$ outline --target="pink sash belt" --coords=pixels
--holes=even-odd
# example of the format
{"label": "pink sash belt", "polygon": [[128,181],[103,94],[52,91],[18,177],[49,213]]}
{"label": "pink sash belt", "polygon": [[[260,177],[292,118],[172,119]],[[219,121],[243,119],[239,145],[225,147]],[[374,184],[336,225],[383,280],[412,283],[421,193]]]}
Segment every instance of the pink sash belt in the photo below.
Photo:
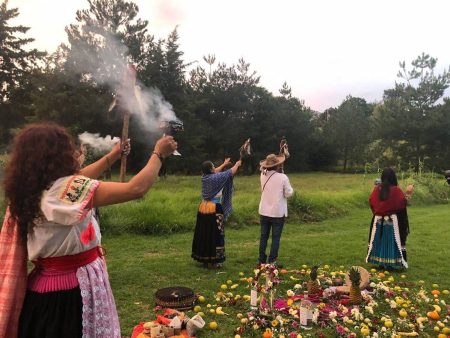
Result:
{"label": "pink sash belt", "polygon": [[76,273],[78,268],[90,264],[98,258],[104,255],[101,247],[97,246],[87,251],[77,254],[57,257],[39,258],[33,261],[35,267],[28,277],[28,289],[35,292],[42,293],[74,289],[79,285]]}

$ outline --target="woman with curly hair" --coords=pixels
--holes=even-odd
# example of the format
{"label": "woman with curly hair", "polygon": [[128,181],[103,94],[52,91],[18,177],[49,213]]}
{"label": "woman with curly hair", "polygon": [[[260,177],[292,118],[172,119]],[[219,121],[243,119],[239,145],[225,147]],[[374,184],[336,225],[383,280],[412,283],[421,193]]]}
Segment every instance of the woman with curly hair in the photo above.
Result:
{"label": "woman with curly hair", "polygon": [[[27,125],[16,137],[14,147],[5,171],[4,188],[8,207],[0,238],[0,258],[4,263],[0,271],[0,336],[33,338],[42,337],[120,337],[120,328],[114,300],[111,290],[100,244],[101,239],[99,226],[92,208],[126,202],[143,196],[151,187],[155,181],[163,159],[173,153],[178,146],[171,136],[166,136],[158,140],[146,166],[127,183],[101,182],[95,179],[121,157],[122,149],[117,144],[111,152],[96,162],[80,170],[79,153],[70,136],[64,128],[52,123]],[[26,293],[21,287],[26,279],[26,257],[35,265],[26,282]]]}

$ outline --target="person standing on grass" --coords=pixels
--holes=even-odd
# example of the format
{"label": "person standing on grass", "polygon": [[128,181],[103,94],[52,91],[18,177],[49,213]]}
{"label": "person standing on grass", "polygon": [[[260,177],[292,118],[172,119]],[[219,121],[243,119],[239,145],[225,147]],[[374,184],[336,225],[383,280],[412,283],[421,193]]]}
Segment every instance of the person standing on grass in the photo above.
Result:
{"label": "person standing on grass", "polygon": [[[281,154],[280,155],[270,154],[264,160],[260,162],[261,172],[260,178],[261,188],[261,198],[259,206],[260,224],[261,229],[259,251],[259,264],[276,264],[280,243],[281,236],[285,221],[288,214],[287,204],[287,200],[293,193],[293,189],[287,176],[280,171],[285,160],[285,155]],[[267,243],[270,233],[272,230],[272,241],[269,255],[267,258],[266,251]]]}
{"label": "person standing on grass", "polygon": [[371,263],[383,268],[408,268],[406,249],[406,240],[409,233],[409,224],[407,212],[407,201],[412,195],[414,187],[410,184],[404,193],[398,186],[397,176],[392,168],[385,168],[382,173],[381,178],[381,182],[375,186],[369,198],[369,203],[373,213],[372,223],[370,228],[368,250],[366,262]]}
{"label": "person standing on grass", "polygon": [[223,171],[230,163],[230,158],[226,158],[222,164],[216,168],[211,161],[205,161],[202,165],[202,201],[198,208],[196,224],[193,240],[191,257],[195,260],[202,263],[208,268],[220,268],[225,259],[225,242],[224,223],[230,215],[232,211],[233,177],[237,172],[241,164],[240,160],[235,163],[233,167],[227,170]]}
{"label": "person standing on grass", "polygon": [[[171,155],[177,148],[177,144],[170,135],[158,140],[146,166],[128,182],[122,183],[97,181],[97,177],[121,157],[123,150],[118,143],[111,152],[92,164],[80,169],[80,155],[71,137],[64,128],[52,123],[28,125],[17,134],[9,162],[6,168],[4,182],[5,200],[8,206],[0,236],[0,337],[25,338],[55,337],[76,338],[82,337],[121,338],[118,316],[103,256],[99,224],[94,216],[93,208],[130,201],[141,197],[152,187],[162,163],[162,159]],[[27,257],[36,266],[27,277]]]}
{"label": "person standing on grass", "polygon": [[448,184],[450,185],[450,170],[446,170],[444,173],[445,178]]}

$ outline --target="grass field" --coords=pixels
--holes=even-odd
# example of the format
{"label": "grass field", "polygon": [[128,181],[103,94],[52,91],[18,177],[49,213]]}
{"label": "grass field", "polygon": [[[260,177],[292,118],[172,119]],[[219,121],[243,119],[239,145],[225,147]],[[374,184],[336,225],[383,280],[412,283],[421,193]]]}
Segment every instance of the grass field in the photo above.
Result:
{"label": "grass field", "polygon": [[[138,234],[168,234],[176,232],[191,231],[195,225],[196,209],[200,200],[201,181],[199,176],[169,176],[164,180],[159,180],[143,199],[119,205],[102,208],[101,221],[104,233],[113,234],[133,233]],[[323,220],[330,217],[339,216],[347,214],[356,208],[367,208],[367,199],[373,187],[373,181],[377,175],[317,173],[289,174],[290,181],[296,193],[289,201],[290,222],[300,223]],[[234,206],[234,211],[228,222],[228,227],[239,228],[258,224],[258,207],[260,196],[259,176],[239,176],[234,179],[235,192],[233,200]],[[448,203],[450,196],[450,189],[442,178],[409,177],[400,181],[400,186],[404,187],[411,183],[415,184],[414,205],[428,205],[438,203]]]}
{"label": "grass field", "polygon": [[[257,224],[257,206],[259,201],[257,177],[236,177],[235,212],[226,233],[227,260],[224,269],[218,272],[206,270],[190,258],[192,238],[192,232],[168,235],[142,235],[128,234],[114,235],[106,229],[104,241],[108,251],[107,258],[111,281],[119,311],[124,335],[130,334],[132,327],[141,321],[153,318],[154,294],[157,289],[168,286],[181,285],[193,288],[198,293],[205,295],[207,302],[214,303],[214,294],[219,291],[220,285],[230,279],[236,282],[240,271],[251,277],[257,259],[259,227],[251,225]],[[364,262],[367,245],[368,228],[371,214],[366,202],[374,176],[329,174],[291,174],[291,183],[307,205],[301,207],[310,214],[292,212],[283,234],[279,260],[288,268],[298,268],[303,264],[309,265],[316,263],[328,264],[335,267],[357,265],[368,267]],[[437,199],[429,194],[429,188],[415,185],[417,193],[409,210],[410,216],[411,234],[408,240],[409,268],[406,273],[408,280],[425,280],[427,284],[438,283],[444,288],[450,288],[450,272],[448,265],[450,234],[448,227],[450,223],[450,206],[434,204]],[[198,177],[169,178],[164,182],[159,183],[144,201],[133,203],[142,204],[147,200],[146,211],[150,218],[156,213],[163,221],[172,211],[181,222],[188,222],[187,230],[193,228],[195,221],[195,211],[199,198],[200,183]],[[231,316],[218,318],[207,313],[206,322],[219,319],[219,328],[216,332],[204,330],[198,337],[233,337],[233,330],[238,324],[235,318],[235,312],[247,309],[225,309]],[[317,222],[304,222],[311,215],[316,219],[325,219]],[[248,289],[242,286],[241,293],[249,293]],[[155,197],[165,195],[164,199],[157,201]],[[114,217],[103,210],[104,217]],[[173,231],[184,229],[174,225]],[[445,197],[438,201],[444,204]],[[161,229],[165,231],[166,227],[162,224]],[[442,185],[445,189],[450,190],[448,186]]]}
{"label": "grass field", "polygon": [[[227,260],[223,269],[219,271],[206,270],[190,258],[193,229],[195,225],[196,209],[200,199],[200,177],[170,177],[163,181],[159,181],[143,200],[101,209],[103,242],[107,250],[108,270],[120,317],[123,336],[130,336],[134,324],[154,318],[154,293],[159,288],[178,285],[190,287],[207,298],[207,303],[215,303],[214,295],[227,280],[238,281],[240,272],[244,272],[245,276],[251,276],[257,260],[259,233],[257,208],[259,201],[259,180],[258,176],[244,177],[238,176],[235,180],[234,214],[227,224],[226,237]],[[353,265],[360,265],[371,268],[364,263],[367,245],[368,230],[371,214],[367,204],[367,198],[372,188],[375,175],[363,175],[315,173],[289,175],[297,194],[289,203],[290,215],[282,237],[279,261],[289,269],[297,269],[303,264],[326,264],[341,270]],[[437,282],[443,288],[450,288],[450,270],[448,264],[450,253],[450,208],[448,204],[450,189],[442,180],[416,177],[409,177],[400,182],[402,187],[415,182],[416,192],[409,209],[411,232],[408,242],[408,255],[410,267],[405,273],[409,281],[425,280],[427,286]],[[234,337],[233,331],[238,324],[235,316],[237,311],[244,312],[249,308],[223,308],[230,316],[219,317],[206,313],[206,322],[217,319],[219,326],[217,331],[203,330],[198,337]],[[241,283],[237,291],[247,295],[250,291]],[[280,291],[290,286],[286,284],[280,286]],[[393,273],[397,278],[400,273]]]}

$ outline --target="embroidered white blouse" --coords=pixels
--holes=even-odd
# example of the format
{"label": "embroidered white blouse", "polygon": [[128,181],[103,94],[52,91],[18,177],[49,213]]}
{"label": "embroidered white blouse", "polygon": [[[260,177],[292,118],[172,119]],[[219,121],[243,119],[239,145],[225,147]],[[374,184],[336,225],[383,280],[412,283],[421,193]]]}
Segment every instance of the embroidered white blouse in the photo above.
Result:
{"label": "embroidered white blouse", "polygon": [[36,220],[36,224],[32,231],[28,234],[27,245],[29,259],[32,260],[37,258],[56,257],[76,254],[91,249],[100,244],[101,240],[100,230],[92,208],[92,200],[95,192],[100,182],[81,175],[75,175],[61,178],[55,181],[51,187],[43,192],[41,200],[41,206],[42,216]]}

